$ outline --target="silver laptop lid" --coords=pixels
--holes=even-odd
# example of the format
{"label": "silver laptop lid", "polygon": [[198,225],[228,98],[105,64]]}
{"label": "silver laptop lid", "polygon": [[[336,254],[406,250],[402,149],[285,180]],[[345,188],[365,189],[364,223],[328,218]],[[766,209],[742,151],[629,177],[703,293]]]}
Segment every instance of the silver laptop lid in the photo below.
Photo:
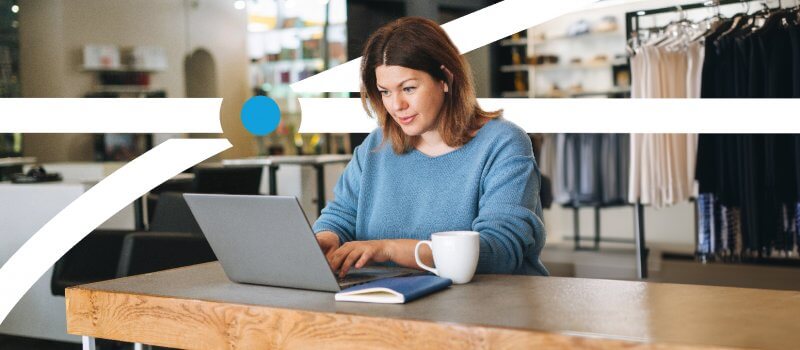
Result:
{"label": "silver laptop lid", "polygon": [[200,227],[228,277],[236,282],[335,292],[341,289],[317,242],[306,217],[296,197],[245,195],[184,194],[185,199]]}

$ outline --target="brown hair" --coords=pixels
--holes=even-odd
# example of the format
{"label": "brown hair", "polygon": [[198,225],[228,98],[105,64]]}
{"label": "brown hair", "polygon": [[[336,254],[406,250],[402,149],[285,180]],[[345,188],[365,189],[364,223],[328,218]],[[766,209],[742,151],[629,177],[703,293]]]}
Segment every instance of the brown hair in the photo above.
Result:
{"label": "brown hair", "polygon": [[444,65],[453,75],[453,81],[449,85],[437,123],[437,129],[443,140],[449,147],[458,147],[464,145],[474,137],[474,132],[480,129],[485,118],[497,118],[502,111],[487,112],[481,109],[477,103],[471,71],[468,64],[442,28],[433,21],[419,17],[404,17],[383,26],[370,36],[364,48],[361,66],[361,98],[364,109],[369,113],[374,112],[383,130],[383,141],[391,140],[393,149],[398,154],[408,152],[414,145],[418,136],[407,136],[393,120],[383,105],[381,95],[377,87],[376,68],[382,65],[395,65],[426,72],[438,81],[448,81],[448,77],[440,67]]}

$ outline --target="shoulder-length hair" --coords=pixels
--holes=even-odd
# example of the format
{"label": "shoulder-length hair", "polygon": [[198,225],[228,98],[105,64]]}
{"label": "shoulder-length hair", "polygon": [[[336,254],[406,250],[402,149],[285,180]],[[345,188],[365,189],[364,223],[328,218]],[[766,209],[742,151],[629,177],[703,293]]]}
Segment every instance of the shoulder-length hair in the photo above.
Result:
{"label": "shoulder-length hair", "polygon": [[395,65],[426,72],[436,80],[448,82],[448,78],[441,67],[446,67],[452,74],[452,83],[448,84],[448,91],[445,95],[444,102],[437,121],[437,129],[443,140],[449,147],[459,147],[470,141],[483,124],[484,119],[498,117],[502,111],[487,112],[481,109],[477,103],[472,75],[468,64],[442,28],[433,21],[419,17],[405,17],[386,24],[370,36],[364,48],[361,66],[361,102],[368,114],[374,114],[383,130],[383,142],[390,140],[395,153],[400,154],[411,150],[417,141],[417,136],[412,137],[405,134],[393,120],[384,106],[377,85],[375,69],[382,65]]}

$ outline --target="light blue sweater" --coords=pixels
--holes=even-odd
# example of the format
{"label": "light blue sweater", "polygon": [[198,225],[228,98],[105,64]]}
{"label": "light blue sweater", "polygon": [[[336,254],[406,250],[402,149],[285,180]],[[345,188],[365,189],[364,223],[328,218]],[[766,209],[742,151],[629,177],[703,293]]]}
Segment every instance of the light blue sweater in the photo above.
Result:
{"label": "light blue sweater", "polygon": [[380,129],[373,131],[355,151],[354,155],[334,189],[335,200],[328,202],[312,229],[315,233],[328,230],[338,234],[342,242],[357,240],[400,239],[429,240],[432,233],[441,231],[468,230],[480,232],[480,254],[477,273],[548,275],[548,271],[540,261],[540,253],[546,240],[539,197],[540,174],[533,156],[530,138],[521,128],[504,119],[494,119],[484,125],[470,142],[455,151],[436,157],[430,157],[416,150],[400,155],[394,153],[389,141],[381,147],[382,133]]}

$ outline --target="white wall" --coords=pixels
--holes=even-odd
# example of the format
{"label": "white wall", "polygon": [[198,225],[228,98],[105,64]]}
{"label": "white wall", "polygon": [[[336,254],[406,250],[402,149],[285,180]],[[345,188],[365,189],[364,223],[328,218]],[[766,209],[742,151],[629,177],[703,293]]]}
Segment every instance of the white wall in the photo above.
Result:
{"label": "white wall", "polygon": [[[97,74],[81,71],[82,47],[87,44],[107,44],[121,46],[158,46],[166,51],[168,67],[165,71],[151,74],[151,88],[164,88],[169,97],[185,97],[184,58],[197,48],[204,48],[211,53],[216,64],[218,96],[224,98],[221,113],[224,136],[232,141],[235,147],[224,154],[230,158],[255,155],[255,145],[238,120],[240,108],[249,95],[247,86],[246,27],[247,22],[246,11],[234,9],[231,1],[209,0],[20,0],[20,39],[21,83],[23,97],[80,97],[93,88]],[[92,134],[27,134],[24,138],[24,153],[44,161],[90,161],[93,155]]]}

